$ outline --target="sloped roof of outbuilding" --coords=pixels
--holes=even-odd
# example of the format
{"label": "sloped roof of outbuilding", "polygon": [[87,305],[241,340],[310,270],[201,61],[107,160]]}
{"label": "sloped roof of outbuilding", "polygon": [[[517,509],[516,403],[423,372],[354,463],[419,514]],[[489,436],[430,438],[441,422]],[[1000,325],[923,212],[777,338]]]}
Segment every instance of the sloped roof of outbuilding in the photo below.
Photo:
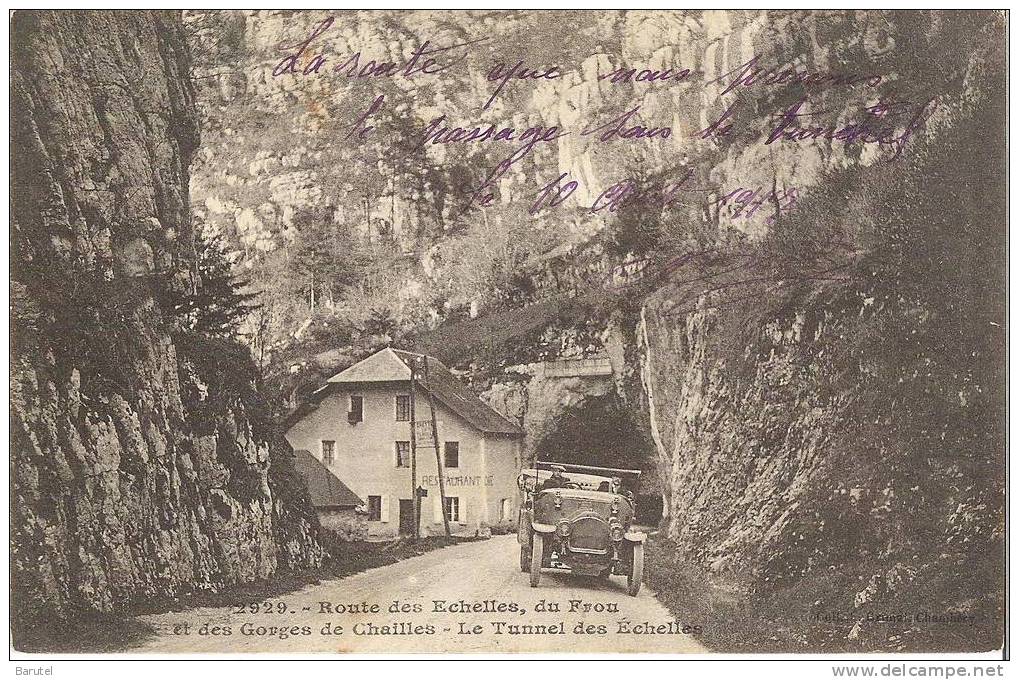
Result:
{"label": "sloped roof of outbuilding", "polygon": [[316,507],[330,507],[351,508],[360,506],[365,503],[317,458],[307,450],[296,450],[295,467],[305,480],[310,494],[312,505]]}

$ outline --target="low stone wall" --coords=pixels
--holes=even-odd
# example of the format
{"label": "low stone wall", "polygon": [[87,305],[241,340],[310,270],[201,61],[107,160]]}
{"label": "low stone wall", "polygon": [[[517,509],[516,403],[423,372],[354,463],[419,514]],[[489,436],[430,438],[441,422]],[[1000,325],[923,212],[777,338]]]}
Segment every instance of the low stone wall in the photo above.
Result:
{"label": "low stone wall", "polygon": [[341,540],[352,541],[366,540],[368,534],[368,521],[366,515],[357,513],[354,509],[334,509],[318,508],[317,512],[321,526],[337,534]]}

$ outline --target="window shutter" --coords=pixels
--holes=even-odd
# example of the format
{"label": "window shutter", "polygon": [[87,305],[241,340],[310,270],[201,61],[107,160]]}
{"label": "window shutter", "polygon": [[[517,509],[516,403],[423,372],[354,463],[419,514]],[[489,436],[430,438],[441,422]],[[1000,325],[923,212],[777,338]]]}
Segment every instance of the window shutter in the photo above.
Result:
{"label": "window shutter", "polygon": [[383,495],[381,498],[381,503],[380,522],[389,522],[389,496]]}
{"label": "window shutter", "polygon": [[398,444],[394,440],[392,448],[392,461],[393,467],[399,467]]}
{"label": "window shutter", "polygon": [[459,520],[462,523],[466,523],[468,520],[468,499],[465,497],[460,497],[459,502],[460,507],[459,510],[460,517]]}
{"label": "window shutter", "polygon": [[443,521],[442,506],[442,497],[437,492],[434,498],[435,498],[435,502],[433,506],[434,510],[434,515],[433,519],[435,523],[440,523]]}

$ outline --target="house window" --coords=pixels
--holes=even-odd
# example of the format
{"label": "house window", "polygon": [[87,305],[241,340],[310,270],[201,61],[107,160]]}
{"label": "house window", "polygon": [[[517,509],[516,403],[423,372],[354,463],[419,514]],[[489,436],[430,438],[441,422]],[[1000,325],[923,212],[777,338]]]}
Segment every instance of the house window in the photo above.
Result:
{"label": "house window", "polygon": [[397,395],[395,398],[395,413],[396,421],[410,421],[410,399],[409,395]]}
{"label": "house window", "polygon": [[368,521],[381,521],[382,497],[375,495],[368,495]]}
{"label": "house window", "polygon": [[363,396],[350,396],[350,408],[348,412],[348,420],[351,424],[358,423],[363,421]]}
{"label": "house window", "polygon": [[410,467],[410,441],[395,441],[396,453],[396,468],[406,468]]}
{"label": "house window", "polygon": [[459,442],[455,441],[446,441],[444,447],[444,468],[459,468]]}
{"label": "house window", "polygon": [[511,502],[509,498],[505,498],[501,500],[501,508],[500,517],[502,521],[507,521],[511,519]]}
{"label": "house window", "polygon": [[326,465],[332,465],[335,459],[335,441],[325,440],[321,440],[322,456],[322,462]]}
{"label": "house window", "polygon": [[446,516],[450,522],[460,522],[460,512],[459,514],[460,507],[459,498],[447,496],[444,500],[444,507]]}

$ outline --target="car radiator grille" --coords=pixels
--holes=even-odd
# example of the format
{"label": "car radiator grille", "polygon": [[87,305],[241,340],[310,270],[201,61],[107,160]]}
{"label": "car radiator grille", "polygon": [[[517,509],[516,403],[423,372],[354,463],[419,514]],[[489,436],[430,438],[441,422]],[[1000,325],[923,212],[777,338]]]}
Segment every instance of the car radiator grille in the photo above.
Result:
{"label": "car radiator grille", "polygon": [[610,544],[608,523],[593,517],[588,517],[573,521],[570,539],[570,548],[584,550],[597,550],[604,553]]}

